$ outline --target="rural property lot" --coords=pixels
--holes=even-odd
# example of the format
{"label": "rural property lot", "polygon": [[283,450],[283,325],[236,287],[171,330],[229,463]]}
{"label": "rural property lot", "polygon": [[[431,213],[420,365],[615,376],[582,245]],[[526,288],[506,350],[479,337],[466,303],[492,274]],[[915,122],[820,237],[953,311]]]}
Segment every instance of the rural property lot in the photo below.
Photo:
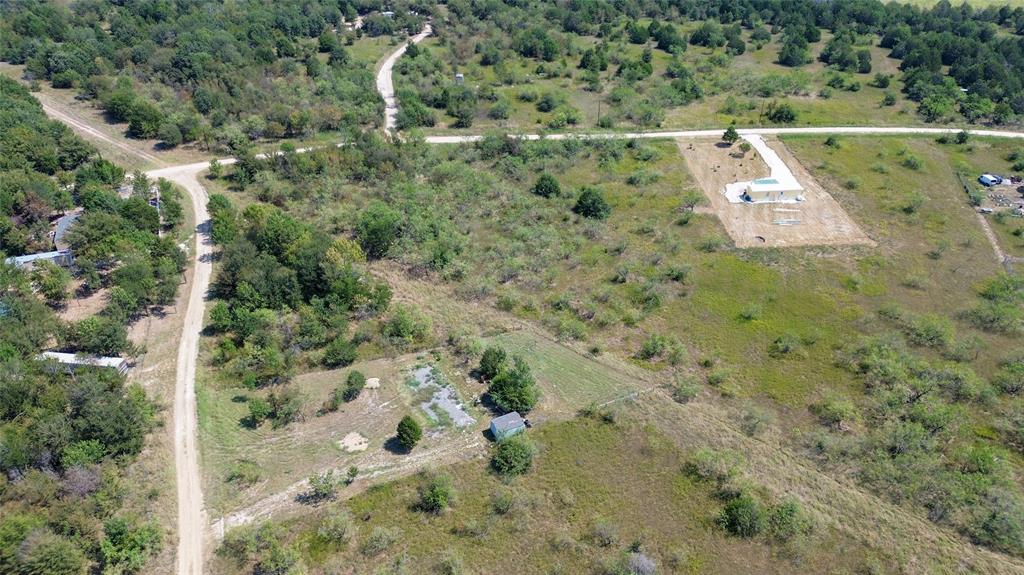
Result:
{"label": "rural property lot", "polygon": [[788,247],[810,245],[874,245],[874,243],[780,142],[768,142],[790,168],[804,188],[804,201],[797,203],[732,204],[722,192],[726,185],[734,182],[751,180],[769,175],[768,166],[752,151],[743,156],[736,146],[728,147],[713,139],[677,140],[680,152],[710,202],[710,210],[718,216],[737,247]]}

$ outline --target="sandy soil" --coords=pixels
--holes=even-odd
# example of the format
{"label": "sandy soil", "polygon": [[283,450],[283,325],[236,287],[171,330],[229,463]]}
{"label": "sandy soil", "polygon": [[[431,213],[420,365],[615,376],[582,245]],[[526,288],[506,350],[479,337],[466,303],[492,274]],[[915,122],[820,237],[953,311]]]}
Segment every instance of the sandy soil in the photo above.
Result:
{"label": "sandy soil", "polygon": [[738,147],[723,147],[717,139],[695,139],[691,140],[677,140],[680,152],[709,201],[710,211],[719,217],[736,246],[741,248],[762,247],[784,247],[808,245],[876,245],[781,143],[777,141],[767,141],[785,162],[805,189],[803,202],[779,204],[731,204],[722,192],[727,184],[768,176],[768,166],[751,151],[744,157],[733,156],[739,154]]}

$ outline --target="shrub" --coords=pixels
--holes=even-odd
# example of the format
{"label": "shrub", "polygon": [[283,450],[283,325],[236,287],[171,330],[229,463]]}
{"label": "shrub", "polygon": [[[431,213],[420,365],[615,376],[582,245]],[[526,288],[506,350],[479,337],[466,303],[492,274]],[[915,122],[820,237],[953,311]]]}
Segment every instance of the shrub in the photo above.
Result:
{"label": "shrub", "polygon": [[611,209],[599,189],[587,186],[582,189],[573,208],[574,212],[586,218],[602,220],[607,218],[610,215]]}
{"label": "shrub", "polygon": [[354,370],[349,373],[346,379],[343,395],[344,401],[351,402],[357,398],[365,386],[366,378],[361,372]]}
{"label": "shrub", "polygon": [[747,303],[741,310],[739,316],[743,321],[753,321],[761,318],[763,311],[761,304],[755,303]]}
{"label": "shrub", "polygon": [[707,253],[712,253],[718,251],[724,245],[724,241],[719,236],[709,236],[702,239],[697,246],[700,251]]}
{"label": "shrub", "polygon": [[357,346],[353,343],[343,338],[339,337],[327,344],[320,362],[325,366],[331,368],[345,367],[352,364],[356,359],[358,355]]}
{"label": "shrub", "polygon": [[498,442],[493,451],[491,462],[492,468],[501,475],[508,477],[525,474],[530,470],[535,452],[535,447],[524,437],[517,435]]}
{"label": "shrub", "polygon": [[429,319],[421,313],[411,307],[401,306],[396,306],[390,318],[382,324],[382,334],[390,343],[400,346],[411,345],[425,341],[430,331],[431,325]]}
{"label": "shrub", "polygon": [[317,530],[317,535],[324,540],[336,544],[348,542],[356,531],[352,518],[349,512],[343,508],[328,512],[321,522]]}
{"label": "shrub", "polygon": [[712,482],[721,487],[733,479],[738,471],[742,461],[740,456],[736,453],[731,451],[720,451],[707,448],[701,448],[692,456],[687,464],[687,471],[699,479]]}
{"label": "shrub", "polygon": [[320,500],[331,499],[336,495],[340,482],[332,469],[321,473],[311,475],[308,480],[310,488],[309,494],[309,498],[313,500]]}
{"label": "shrub", "polygon": [[256,484],[261,478],[261,469],[259,465],[250,460],[242,459],[235,462],[230,469],[226,479],[227,482],[233,484],[238,487],[246,488]]}
{"label": "shrub", "polygon": [[591,532],[591,536],[595,544],[601,547],[607,547],[613,545],[618,539],[618,530],[616,526],[607,520],[599,519],[594,522]]}
{"label": "shrub", "polygon": [[402,533],[396,528],[376,527],[361,545],[360,550],[363,555],[371,557],[381,554],[397,542]]}
{"label": "shrub", "polygon": [[921,169],[923,165],[920,159],[915,156],[911,154],[907,154],[903,159],[901,163],[906,168],[917,171]]}
{"label": "shrub", "polygon": [[435,514],[441,513],[448,507],[453,497],[453,490],[451,478],[447,475],[443,474],[431,474],[426,479],[425,483],[421,485],[419,507],[423,511]]}
{"label": "shrub", "polygon": [[752,405],[747,408],[740,421],[740,429],[748,436],[753,437],[762,433],[765,429],[771,425],[774,420],[773,415],[767,409],[757,406]]}
{"label": "shrub", "polygon": [[809,533],[811,529],[811,522],[805,515],[797,502],[793,501],[787,501],[772,508],[768,515],[767,522],[767,528],[772,538],[783,542],[791,540],[795,537]]}
{"label": "shrub", "polygon": [[729,376],[729,370],[722,368],[720,368],[715,370],[708,374],[707,378],[708,384],[714,386],[718,386],[726,382]]}
{"label": "shrub", "polygon": [[551,175],[547,173],[542,173],[538,178],[531,190],[532,193],[545,198],[557,197],[561,195],[561,190],[559,182]]}
{"label": "shrub", "polygon": [[272,407],[268,401],[261,397],[252,397],[247,402],[249,413],[249,421],[251,426],[256,427],[271,416],[273,411]]}
{"label": "shrub", "polygon": [[668,341],[666,337],[655,334],[651,334],[644,342],[636,354],[636,358],[644,360],[650,360],[660,356],[664,353],[668,345]]}
{"label": "shrub", "polygon": [[748,538],[756,536],[764,530],[765,524],[765,514],[761,504],[748,494],[742,493],[727,503],[718,518],[718,524],[732,535]]}
{"label": "shrub", "polygon": [[997,389],[1007,394],[1017,395],[1024,391],[1024,356],[1002,361],[1000,371],[993,377],[992,382]]}
{"label": "shrub", "polygon": [[422,429],[418,422],[410,416],[406,415],[399,423],[396,432],[396,438],[399,445],[407,451],[413,449],[422,437]]}
{"label": "shrub", "polygon": [[672,396],[675,401],[679,403],[687,403],[697,397],[700,391],[700,384],[691,377],[685,377],[678,380],[672,389]]}
{"label": "shrub", "polygon": [[491,498],[491,506],[494,513],[498,515],[505,515],[511,512],[516,502],[516,498],[515,494],[512,490],[506,489],[494,493]]}
{"label": "shrub", "polygon": [[844,398],[831,398],[819,403],[811,406],[811,411],[820,419],[822,423],[836,430],[847,430],[851,424],[855,423],[859,419],[859,414],[857,409],[853,402]]}

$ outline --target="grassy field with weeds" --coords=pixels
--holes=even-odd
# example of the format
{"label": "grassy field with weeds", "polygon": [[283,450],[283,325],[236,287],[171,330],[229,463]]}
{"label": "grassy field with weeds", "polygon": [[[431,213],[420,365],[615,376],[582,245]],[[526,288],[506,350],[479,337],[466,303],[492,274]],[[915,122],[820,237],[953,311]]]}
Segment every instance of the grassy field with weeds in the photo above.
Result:
{"label": "grassy field with weeds", "polygon": [[[779,465],[796,456],[815,469],[812,491],[841,478],[850,513],[864,513],[876,494],[898,503],[896,532],[923,520],[934,541],[961,541],[957,533],[999,549],[1015,549],[1012,541],[994,534],[974,508],[999,512],[999,501],[1022,463],[1013,438],[1013,377],[1006,364],[1017,348],[1016,324],[995,325],[984,298],[1003,298],[1009,318],[1019,310],[1019,290],[1010,278],[993,282],[1001,270],[956,171],[1006,170],[1008,145],[979,139],[957,144],[926,138],[789,136],[782,141],[878,246],[734,249],[713,213],[688,207],[686,198],[697,190],[674,142],[514,142],[493,134],[478,144],[443,148],[403,147],[405,164],[389,163],[382,179],[354,177],[382,144],[368,141],[310,158],[323,170],[315,180],[294,169],[288,156],[275,160],[254,183],[230,194],[269,201],[337,236],[359,238],[359,222],[375,199],[387,203],[402,227],[385,259],[367,264],[372,274],[389,282],[396,302],[416,309],[431,320],[434,341],[448,345],[457,373],[472,371],[484,346],[495,343],[525,358],[540,385],[542,399],[532,418],[543,450],[570,432],[564,423],[582,409],[658,386],[650,401],[709,401],[734,406],[738,417],[700,417],[708,442],[744,435],[743,448],[760,449],[759,460]],[[489,567],[492,556],[454,523],[438,526],[442,543],[428,546],[388,531],[389,525],[431,524],[484,504],[486,494],[468,496],[441,518],[428,518],[405,503],[424,481],[421,477],[375,488],[351,501],[353,517],[367,517],[370,538],[404,554],[369,552],[375,567],[403,563],[427,569],[453,546],[467,564]],[[308,522],[288,526],[311,565],[345,562],[364,554],[362,543],[328,552],[311,538]],[[763,571],[786,570],[774,564],[784,550],[754,547],[742,556]],[[588,218],[578,212],[585,188],[597,189],[607,205],[602,217]],[[459,493],[475,493],[469,483],[488,474],[466,462],[452,477]],[[966,473],[962,457],[991,452],[1001,463]],[[553,176],[562,191],[548,196],[530,191],[541,172]],[[540,550],[547,535],[528,531],[513,544]],[[900,451],[903,434],[928,433],[911,455]],[[623,549],[584,555],[590,566],[617,560]],[[666,434],[685,436],[689,424],[659,417]],[[459,395],[471,404],[485,389],[469,379]],[[925,519],[930,496],[954,512]],[[676,521],[707,525],[708,512],[689,511]],[[812,503],[830,525],[842,525],[818,498]],[[731,540],[714,551],[714,561],[728,561],[726,548],[747,542]],[[792,455],[782,456],[758,441],[763,434]],[[712,573],[735,567],[702,559]],[[849,560],[859,565],[873,554],[860,549]],[[571,558],[559,559],[570,572],[585,564]],[[537,550],[538,570],[556,564]],[[939,386],[940,393],[917,395],[919,387]],[[623,517],[653,501],[645,495]],[[387,348],[376,347],[366,353],[389,355]],[[715,436],[714,425],[730,427]]]}
{"label": "grassy field with weeds", "polygon": [[[282,539],[294,547],[308,565],[322,565],[325,573],[357,565],[363,571],[425,573],[446,572],[491,573],[502,571],[513,557],[519,573],[613,573],[634,550],[654,561],[660,573],[731,573],[750,570],[762,573],[790,573],[851,572],[863,550],[827,529],[817,528],[810,535],[773,550],[760,539],[729,538],[715,523],[724,503],[715,494],[715,486],[685,471],[689,455],[676,448],[655,430],[627,422],[607,423],[598,418],[582,418],[550,425],[529,434],[538,448],[533,471],[517,479],[501,480],[481,462],[467,463],[440,472],[450,479],[453,494],[450,506],[437,515],[419,510],[419,493],[426,481],[423,475],[375,487],[341,504],[331,504],[300,523],[284,524]],[[314,525],[339,514],[349,518],[345,541],[332,539]],[[216,565],[218,572],[231,573],[239,567],[235,560],[222,554]]]}

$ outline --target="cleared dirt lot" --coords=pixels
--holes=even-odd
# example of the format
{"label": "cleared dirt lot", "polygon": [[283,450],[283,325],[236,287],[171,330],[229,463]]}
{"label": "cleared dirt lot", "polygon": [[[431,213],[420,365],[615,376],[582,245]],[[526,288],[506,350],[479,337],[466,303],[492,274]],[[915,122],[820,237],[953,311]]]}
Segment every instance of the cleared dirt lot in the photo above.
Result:
{"label": "cleared dirt lot", "polygon": [[805,201],[799,203],[773,204],[731,204],[722,192],[726,185],[733,182],[751,180],[770,175],[767,165],[752,151],[740,158],[738,146],[724,147],[717,139],[677,140],[680,152],[709,201],[710,209],[701,210],[718,216],[737,247],[787,247],[809,245],[876,245],[779,141],[766,138],[767,142],[786,163],[804,188]]}

